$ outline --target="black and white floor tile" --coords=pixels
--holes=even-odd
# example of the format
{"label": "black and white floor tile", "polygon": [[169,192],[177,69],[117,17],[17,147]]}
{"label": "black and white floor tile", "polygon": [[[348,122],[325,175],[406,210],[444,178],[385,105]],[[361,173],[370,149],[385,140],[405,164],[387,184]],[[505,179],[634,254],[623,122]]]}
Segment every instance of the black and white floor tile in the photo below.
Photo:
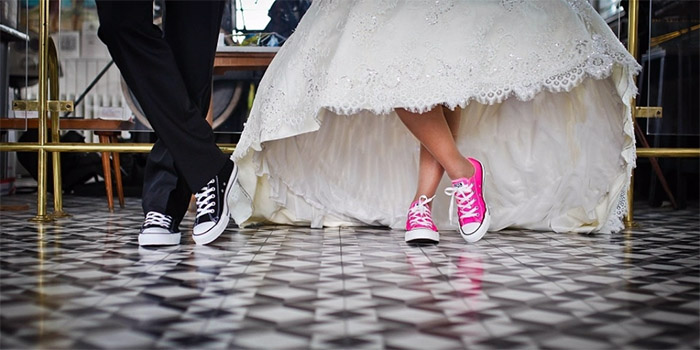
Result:
{"label": "black and white floor tile", "polygon": [[[65,210],[74,216],[46,224],[33,223],[35,195],[2,197],[3,204],[33,204],[30,210],[0,212],[0,348],[93,349],[97,348],[286,349],[675,349],[700,349],[700,215],[697,206],[681,211],[641,208],[636,211],[638,228],[616,234],[579,235],[511,230],[489,234],[477,244],[467,246],[458,235],[443,234],[438,246],[407,246],[403,241],[403,232],[377,228],[339,228],[317,229],[278,226],[243,229],[230,228],[213,245],[196,246],[185,230],[182,245],[168,248],[138,248],[137,235],[142,218],[139,200],[129,199],[126,207],[109,214],[103,198],[65,197]],[[192,225],[189,217],[182,227]]]}

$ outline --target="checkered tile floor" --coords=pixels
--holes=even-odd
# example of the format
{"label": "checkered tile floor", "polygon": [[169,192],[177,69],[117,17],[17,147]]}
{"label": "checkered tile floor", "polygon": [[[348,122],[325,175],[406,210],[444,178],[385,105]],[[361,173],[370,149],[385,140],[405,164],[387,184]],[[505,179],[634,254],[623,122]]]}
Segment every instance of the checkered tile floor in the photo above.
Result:
{"label": "checkered tile floor", "polygon": [[[437,246],[408,247],[403,241],[403,232],[376,228],[313,229],[298,227],[229,228],[220,239],[208,246],[195,246],[185,229],[183,244],[173,248],[144,249],[137,246],[137,235],[142,216],[138,199],[127,200],[127,208],[108,213],[104,198],[66,197],[65,209],[74,217],[43,225],[27,221],[36,211],[0,212],[0,348],[40,348],[63,349],[99,348],[372,349],[521,349],[525,348],[578,349],[699,348],[700,318],[700,216],[697,206],[687,210],[637,209],[639,228],[618,234],[587,235],[510,231],[489,234],[478,244],[466,245],[458,235],[443,233],[443,241]],[[34,203],[35,195],[2,197],[3,204]],[[191,216],[182,226],[191,226]]]}

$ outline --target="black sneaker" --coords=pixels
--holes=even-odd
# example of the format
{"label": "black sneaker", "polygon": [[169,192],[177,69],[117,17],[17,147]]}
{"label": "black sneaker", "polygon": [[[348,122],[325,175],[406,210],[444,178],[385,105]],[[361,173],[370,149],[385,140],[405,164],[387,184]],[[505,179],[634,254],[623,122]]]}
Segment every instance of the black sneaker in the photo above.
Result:
{"label": "black sneaker", "polygon": [[161,245],[179,245],[180,243],[181,234],[173,225],[172,217],[155,211],[151,211],[147,213],[138,238],[140,246]]}
{"label": "black sneaker", "polygon": [[207,244],[217,239],[226,228],[229,222],[229,207],[227,199],[236,180],[238,169],[235,163],[228,160],[223,169],[199,191],[195,195],[197,209],[193,231],[193,238],[196,244]]}

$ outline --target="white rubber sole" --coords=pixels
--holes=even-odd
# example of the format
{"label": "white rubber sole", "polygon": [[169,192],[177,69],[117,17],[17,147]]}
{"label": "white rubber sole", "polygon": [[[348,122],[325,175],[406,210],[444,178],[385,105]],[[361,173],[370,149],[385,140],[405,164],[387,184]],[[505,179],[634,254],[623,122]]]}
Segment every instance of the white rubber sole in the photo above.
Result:
{"label": "white rubber sole", "polygon": [[429,229],[425,228],[421,228],[408,231],[405,232],[405,242],[410,243],[420,241],[431,241],[439,244],[439,236],[440,238],[439,232],[433,231]]}
{"label": "white rubber sole", "polygon": [[138,237],[138,241],[140,246],[157,246],[180,245],[181,235],[180,231],[175,233],[140,233]]}
{"label": "white rubber sole", "polygon": [[488,207],[484,215],[484,219],[479,227],[473,232],[468,233],[464,232],[461,226],[459,227],[459,231],[462,237],[466,242],[470,243],[474,243],[478,241],[483,238],[486,233],[490,225],[490,215]]}
{"label": "white rubber sole", "polygon": [[228,204],[228,198],[232,189],[237,179],[238,167],[234,161],[233,169],[225,193],[226,196],[222,202],[224,207],[218,221],[211,227],[198,235],[193,232],[193,239],[196,244],[201,245],[205,245],[210,243],[217,239],[225,230],[230,220],[230,208]]}

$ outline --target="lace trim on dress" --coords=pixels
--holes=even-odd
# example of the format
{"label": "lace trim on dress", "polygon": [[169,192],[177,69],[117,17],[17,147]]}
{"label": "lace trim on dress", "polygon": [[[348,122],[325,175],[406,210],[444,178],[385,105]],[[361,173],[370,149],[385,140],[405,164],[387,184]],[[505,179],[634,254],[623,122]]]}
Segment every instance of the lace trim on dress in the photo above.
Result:
{"label": "lace trim on dress", "polygon": [[[464,107],[473,101],[490,105],[503,102],[507,98],[514,97],[522,101],[529,101],[542,91],[559,92],[569,92],[587,78],[604,79],[610,76],[615,65],[619,65],[636,74],[641,67],[625,53],[611,52],[609,46],[598,37],[594,35],[595,50],[588,53],[584,61],[563,72],[551,76],[541,81],[526,81],[493,87],[479,86],[469,87],[461,91],[457,90],[445,91],[442,95],[425,96],[423,100],[415,99],[401,103],[399,99],[389,97],[387,91],[378,91],[372,101],[345,102],[337,105],[323,105],[305,104],[295,105],[301,109],[287,111],[279,105],[284,98],[285,92],[271,84],[269,88],[277,93],[266,94],[264,100],[257,104],[262,109],[258,112],[266,118],[256,119],[257,123],[246,123],[247,133],[243,134],[237,147],[235,157],[241,157],[240,150],[246,150],[253,145],[255,136],[262,142],[268,140],[263,135],[275,135],[285,124],[292,128],[297,127],[305,120],[305,116],[314,115],[319,125],[318,115],[322,107],[340,115],[351,115],[366,111],[379,115],[388,114],[398,107],[402,107],[415,113],[424,113],[439,105],[444,105],[451,109],[458,107]],[[325,81],[321,80],[310,80],[306,87],[306,94],[311,97],[320,95]],[[366,80],[371,81],[379,74],[375,71],[369,69],[366,73]],[[352,84],[347,76],[334,84]],[[582,48],[591,43],[581,42],[578,46]],[[629,83],[633,86],[632,75],[629,74]],[[631,94],[636,95],[636,88]],[[393,103],[387,103],[387,101],[398,101]],[[444,74],[449,74],[446,69]],[[259,122],[265,119],[265,123]]]}

